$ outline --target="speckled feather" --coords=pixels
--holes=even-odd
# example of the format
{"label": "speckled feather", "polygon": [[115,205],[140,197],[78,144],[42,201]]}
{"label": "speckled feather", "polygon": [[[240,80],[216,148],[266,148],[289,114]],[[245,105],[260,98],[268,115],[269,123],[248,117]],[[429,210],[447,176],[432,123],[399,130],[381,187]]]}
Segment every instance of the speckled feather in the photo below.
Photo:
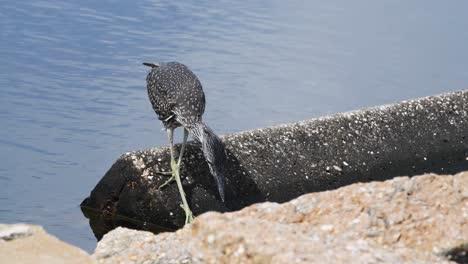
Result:
{"label": "speckled feather", "polygon": [[205,98],[201,83],[192,71],[186,66],[177,62],[170,62],[166,63],[143,63],[153,68],[147,77],[147,88],[150,101],[154,110],[164,125],[166,129],[174,129],[181,126],[187,129],[195,140],[201,143],[201,147],[212,174],[216,182],[221,199],[224,201],[225,170],[227,159],[226,151],[223,144],[219,138],[207,125],[202,122],[202,118],[205,108]]}
{"label": "speckled feather", "polygon": [[188,128],[201,121],[205,108],[205,97],[202,86],[195,74],[184,65],[176,62],[170,62],[168,63],[159,63],[159,67],[154,67],[147,77],[147,88],[150,101],[154,110],[166,128],[175,128],[181,126]]}

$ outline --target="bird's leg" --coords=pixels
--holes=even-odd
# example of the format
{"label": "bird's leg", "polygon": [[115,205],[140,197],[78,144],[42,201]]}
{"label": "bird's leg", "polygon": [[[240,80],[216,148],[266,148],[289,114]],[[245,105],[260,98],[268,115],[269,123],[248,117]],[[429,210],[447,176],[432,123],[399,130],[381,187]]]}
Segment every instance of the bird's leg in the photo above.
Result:
{"label": "bird's leg", "polygon": [[158,189],[161,189],[175,180],[175,177],[173,172],[159,172],[158,174],[164,175],[168,175],[169,176],[170,174],[170,178],[163,183],[163,184],[158,187]]}
{"label": "bird's leg", "polygon": [[186,217],[185,222],[185,224],[190,223],[193,219],[193,215],[187,202],[183,188],[180,176],[180,164],[183,153],[188,136],[188,131],[184,129],[184,140],[178,162],[175,161],[174,156],[173,133],[173,129],[169,129],[168,132],[169,139],[170,143],[171,163],[171,167],[173,175],[177,184],[178,189],[181,196],[182,201],[182,205],[181,206],[185,212]]}
{"label": "bird's leg", "polygon": [[189,132],[185,127],[184,130],[184,136],[182,146],[180,151],[179,158],[177,164],[179,168],[180,168],[182,157],[183,159],[183,156],[186,144],[188,138]]}
{"label": "bird's leg", "polygon": [[160,185],[158,189],[161,189],[170,183],[175,180],[174,167],[173,165],[175,164],[174,157],[173,137],[174,133],[174,129],[170,128],[168,130],[167,128],[168,137],[170,145],[170,150],[171,160],[170,164],[171,168],[171,172],[157,172],[157,174],[164,175],[170,175],[171,177],[161,185]]}
{"label": "bird's leg", "polygon": [[[182,145],[177,162],[177,166],[180,171],[181,162],[185,149],[186,143],[188,138],[189,132],[188,130],[184,128],[184,136]],[[171,175],[171,177],[158,188],[161,189],[170,183],[175,180],[175,178],[173,172],[158,172],[158,174],[167,175]],[[171,168],[172,170],[172,166],[171,164]],[[172,149],[171,150],[172,152]]]}

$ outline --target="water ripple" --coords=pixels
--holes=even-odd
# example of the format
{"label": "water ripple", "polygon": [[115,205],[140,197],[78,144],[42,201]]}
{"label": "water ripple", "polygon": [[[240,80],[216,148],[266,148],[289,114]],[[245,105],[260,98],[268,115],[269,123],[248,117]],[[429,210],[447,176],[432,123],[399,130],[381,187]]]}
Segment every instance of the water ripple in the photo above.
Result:
{"label": "water ripple", "polygon": [[[148,71],[140,62],[149,60],[160,61],[179,60],[189,65],[201,79],[207,97],[206,120],[219,134],[230,133],[373,105],[377,105],[467,87],[468,51],[465,46],[468,41],[468,1],[380,1],[362,0],[337,3],[333,1],[207,1],[168,1],[150,0],[128,1],[73,1],[49,0],[21,1],[5,0],[0,11],[0,159],[4,162],[0,172],[0,195],[0,221],[29,221],[44,225],[61,238],[92,250],[94,241],[87,225],[76,226],[77,222],[83,222],[77,205],[121,153],[132,150],[166,144],[166,136],[148,101],[145,88],[145,77]],[[73,215],[65,221],[62,215]]]}

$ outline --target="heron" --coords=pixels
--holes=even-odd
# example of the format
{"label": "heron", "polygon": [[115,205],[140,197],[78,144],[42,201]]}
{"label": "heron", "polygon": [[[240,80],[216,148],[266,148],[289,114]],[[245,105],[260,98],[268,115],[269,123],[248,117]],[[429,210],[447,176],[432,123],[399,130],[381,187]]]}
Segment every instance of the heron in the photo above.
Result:
{"label": "heron", "polygon": [[[146,78],[148,95],[153,109],[166,129],[169,141],[171,160],[170,164],[171,168],[170,177],[160,188],[164,187],[175,180],[182,202],[181,206],[185,213],[185,224],[190,223],[193,219],[193,214],[188,204],[181,180],[180,175],[181,162],[189,134],[191,134],[193,139],[198,142],[200,146],[211,173],[216,183],[220,198],[224,203],[225,197],[225,190],[224,192],[227,156],[225,148],[219,137],[203,122],[202,118],[205,108],[205,97],[201,83],[195,74],[184,64],[177,62],[164,62],[152,63],[144,62],[143,65],[152,67]],[[184,130],[183,142],[179,154],[178,160],[175,160],[174,137],[174,130],[181,126]]]}

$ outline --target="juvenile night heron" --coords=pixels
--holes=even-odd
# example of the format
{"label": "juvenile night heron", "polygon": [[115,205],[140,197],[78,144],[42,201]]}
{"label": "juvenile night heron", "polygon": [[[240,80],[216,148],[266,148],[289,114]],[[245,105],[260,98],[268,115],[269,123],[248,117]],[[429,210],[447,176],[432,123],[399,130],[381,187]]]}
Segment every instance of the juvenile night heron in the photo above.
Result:
{"label": "juvenile night heron", "polygon": [[[191,134],[195,141],[199,142],[205,158],[208,164],[211,173],[214,177],[221,198],[224,202],[225,166],[227,159],[225,148],[220,139],[206,124],[202,122],[202,118],[205,108],[205,96],[200,82],[193,72],[186,66],[177,62],[170,62],[166,63],[142,63],[152,68],[147,77],[147,88],[150,101],[154,110],[163,124],[167,131],[170,145],[172,177],[160,187],[164,186],[175,179],[182,201],[182,206],[186,215],[186,224],[194,218],[187,202],[180,178],[180,166],[189,133]],[[176,161],[174,155],[173,135],[174,129],[181,126],[184,128],[184,137],[178,160]]]}

